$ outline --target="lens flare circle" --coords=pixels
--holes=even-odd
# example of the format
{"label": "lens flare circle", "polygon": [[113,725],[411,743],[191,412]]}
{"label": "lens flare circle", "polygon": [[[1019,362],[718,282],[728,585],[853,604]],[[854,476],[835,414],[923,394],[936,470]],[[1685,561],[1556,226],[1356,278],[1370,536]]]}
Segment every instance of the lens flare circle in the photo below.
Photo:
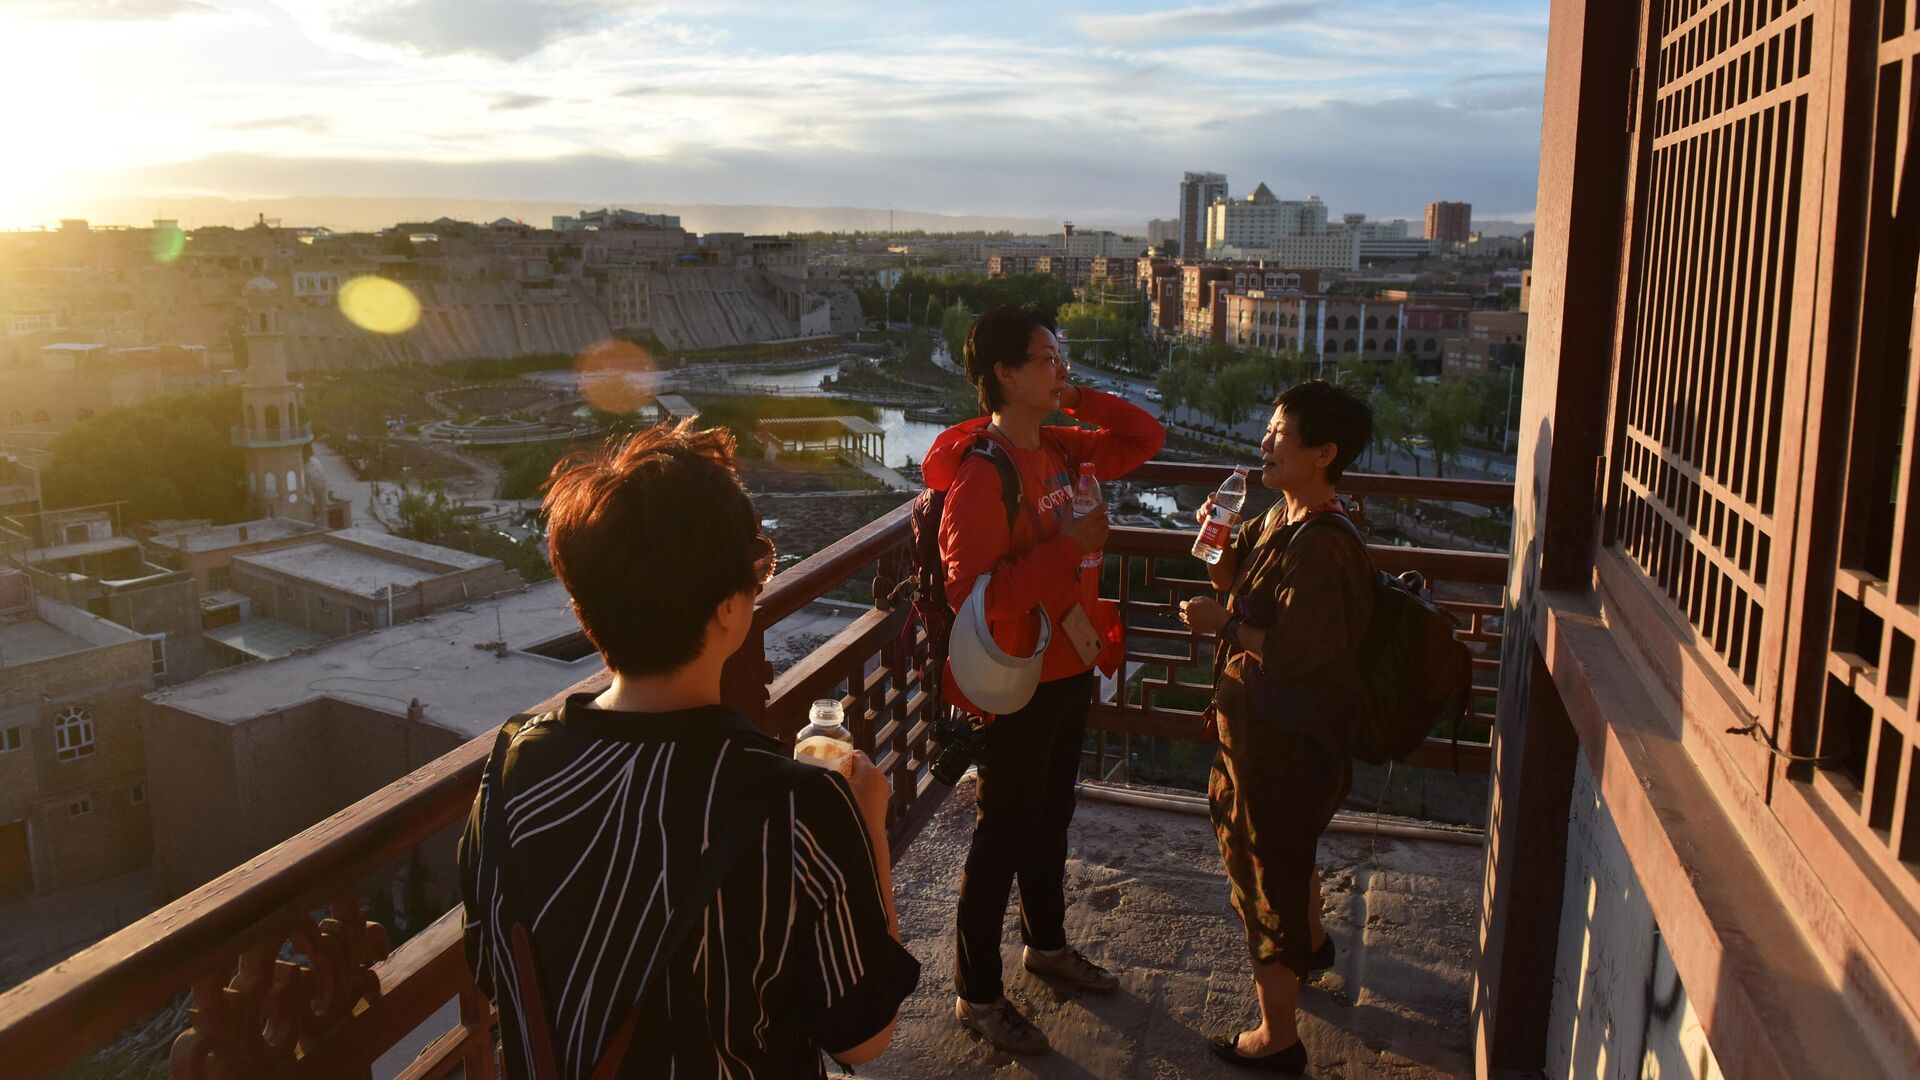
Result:
{"label": "lens flare circle", "polygon": [[160,226],[153,230],[151,240],[151,254],[155,261],[163,265],[175,262],[184,251],[186,239],[185,231],[176,226]]}
{"label": "lens flare circle", "polygon": [[403,284],[384,278],[370,275],[353,278],[340,287],[337,301],[344,316],[355,325],[371,332],[390,335],[405,333],[417,324],[421,315],[421,305],[414,293]]}
{"label": "lens flare circle", "polygon": [[657,368],[654,360],[645,349],[633,343],[620,340],[609,340],[597,343],[576,359],[574,367],[580,392],[590,405],[604,413],[629,414],[637,411],[653,398],[650,374]]}

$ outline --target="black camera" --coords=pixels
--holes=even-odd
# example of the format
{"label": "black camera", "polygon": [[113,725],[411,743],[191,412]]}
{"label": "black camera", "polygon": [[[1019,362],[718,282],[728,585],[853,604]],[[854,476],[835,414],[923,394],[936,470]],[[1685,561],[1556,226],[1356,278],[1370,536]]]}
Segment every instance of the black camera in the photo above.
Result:
{"label": "black camera", "polygon": [[985,746],[985,727],[956,709],[947,708],[935,725],[934,734],[942,750],[930,768],[931,775],[936,780],[949,786],[956,785],[968,767],[979,757]]}

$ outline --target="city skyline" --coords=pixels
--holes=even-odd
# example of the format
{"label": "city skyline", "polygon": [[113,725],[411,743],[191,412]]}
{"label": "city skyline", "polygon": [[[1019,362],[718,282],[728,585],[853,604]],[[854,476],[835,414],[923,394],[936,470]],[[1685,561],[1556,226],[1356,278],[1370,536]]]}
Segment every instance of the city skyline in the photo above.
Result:
{"label": "city skyline", "polygon": [[[0,176],[0,228],[45,224],[94,198],[139,195],[164,216],[168,198],[332,195],[825,206],[888,206],[932,212],[1136,222],[1173,216],[1180,171],[1223,171],[1240,189],[1262,181],[1291,198],[1316,194],[1381,217],[1414,217],[1432,199],[1468,200],[1487,219],[1529,219],[1536,184],[1546,23],[1544,0],[1479,4],[1264,2],[1074,5],[1040,12],[993,2],[966,11],[892,12],[843,1],[796,10],[743,2],[699,5],[608,0],[497,0],[479,7],[435,0],[360,3],[247,0],[0,0],[0,27],[24,60],[0,74],[0,89],[25,102],[16,145],[42,148],[30,167]],[[74,79],[74,56],[92,59]]]}

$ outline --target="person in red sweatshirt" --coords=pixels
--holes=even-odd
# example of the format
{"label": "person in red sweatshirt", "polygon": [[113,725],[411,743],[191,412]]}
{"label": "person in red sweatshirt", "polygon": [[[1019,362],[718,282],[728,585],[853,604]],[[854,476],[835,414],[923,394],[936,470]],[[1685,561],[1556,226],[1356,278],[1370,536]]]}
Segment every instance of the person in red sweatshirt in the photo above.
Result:
{"label": "person in red sweatshirt", "polygon": [[[1010,888],[1018,877],[1025,967],[1041,975],[1097,993],[1116,990],[1119,979],[1069,946],[1064,929],[1064,871],[1085,723],[1095,684],[1094,667],[1116,671],[1123,652],[1117,608],[1098,597],[1100,571],[1081,567],[1084,556],[1104,549],[1108,530],[1104,509],[1078,518],[1072,513],[1073,487],[1081,463],[1092,463],[1100,481],[1116,479],[1156,455],[1166,431],[1150,414],[1119,397],[1074,385],[1052,322],[1031,306],[1001,305],[977,318],[964,346],[965,368],[987,414],[945,430],[922,462],[927,485],[948,491],[938,537],[949,606],[958,610],[981,574],[992,573],[984,596],[988,625],[996,642],[1013,655],[1030,655],[1038,641],[1039,621],[1030,609],[1043,607],[1055,627],[1034,696],[1023,709],[988,720],[976,791],[976,822],[958,904],[955,962],[956,1018],[1002,1050],[1041,1054],[1051,1047],[1046,1036],[1003,995],[1001,941]],[[1021,504],[1010,527],[997,467],[972,451],[984,437],[1015,463],[1021,483]],[[1043,425],[1057,410],[1094,428]],[[948,677],[948,700],[978,715]]]}

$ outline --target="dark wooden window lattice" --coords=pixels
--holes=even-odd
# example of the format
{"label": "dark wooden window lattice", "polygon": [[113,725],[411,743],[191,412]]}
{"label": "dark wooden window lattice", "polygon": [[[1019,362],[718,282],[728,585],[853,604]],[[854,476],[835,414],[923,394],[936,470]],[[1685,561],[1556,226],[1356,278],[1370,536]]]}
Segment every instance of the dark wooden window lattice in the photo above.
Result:
{"label": "dark wooden window lattice", "polygon": [[1920,143],[1915,142],[1915,110],[1919,107],[1920,7],[1909,0],[1885,0],[1878,60],[1858,357],[1853,374],[1850,433],[1832,613],[1832,635],[1821,680],[1818,749],[1823,764],[1865,835],[1897,860],[1920,861],[1920,727],[1913,690],[1916,642],[1920,642],[1920,492],[1914,487],[1915,401],[1920,395],[1920,371],[1913,362],[1917,271],[1920,267]]}
{"label": "dark wooden window lattice", "polygon": [[1779,471],[1797,466],[1780,457],[1809,109],[1806,79],[1813,67],[1814,17],[1796,0],[1683,0],[1661,12],[1651,116],[1644,236],[1633,302],[1638,330],[1629,346],[1625,442],[1617,498],[1620,548],[1666,595],[1757,713],[1762,682],[1762,642],[1773,589],[1772,553],[1786,514],[1775,515]]}

